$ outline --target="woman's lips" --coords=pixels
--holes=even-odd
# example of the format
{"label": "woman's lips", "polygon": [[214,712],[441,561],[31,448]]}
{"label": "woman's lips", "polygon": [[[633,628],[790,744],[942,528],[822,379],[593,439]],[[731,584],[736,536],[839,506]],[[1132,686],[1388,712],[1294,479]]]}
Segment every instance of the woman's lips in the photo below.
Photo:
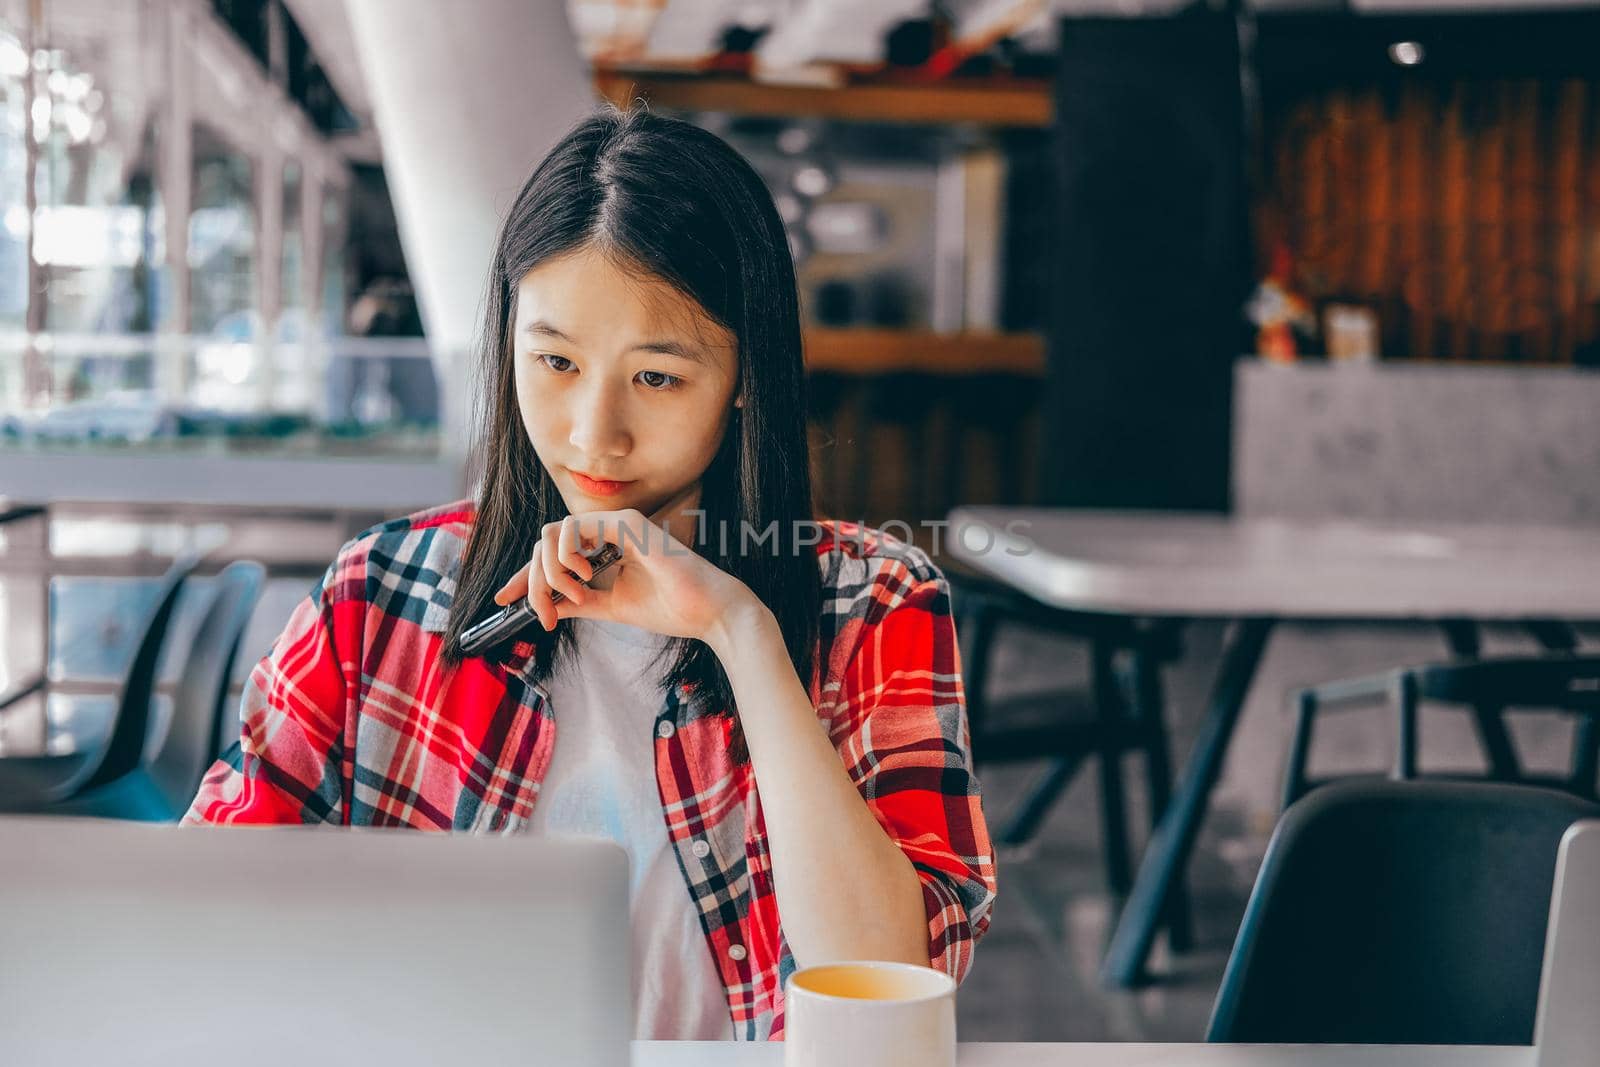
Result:
{"label": "woman's lips", "polygon": [[594,496],[609,496],[617,494],[633,483],[629,481],[607,480],[595,479],[575,470],[569,468],[569,472],[581,491]]}

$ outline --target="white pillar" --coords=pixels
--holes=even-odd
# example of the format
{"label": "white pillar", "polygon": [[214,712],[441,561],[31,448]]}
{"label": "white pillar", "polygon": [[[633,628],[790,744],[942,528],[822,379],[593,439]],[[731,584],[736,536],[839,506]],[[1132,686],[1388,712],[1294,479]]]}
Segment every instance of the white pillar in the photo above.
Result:
{"label": "white pillar", "polygon": [[175,4],[166,10],[166,54],[169,84],[159,149],[164,155],[160,178],[165,224],[165,257],[170,287],[166,318],[157,325],[158,339],[155,360],[155,381],[161,402],[177,405],[188,404],[191,383],[188,371],[191,302],[191,282],[188,249],[188,237],[192,200],[193,91],[192,58],[188,43],[190,11]]}
{"label": "white pillar", "polygon": [[567,21],[564,0],[346,0],[352,31],[370,94],[401,238],[439,380],[445,449],[449,458],[463,459],[473,433],[471,404],[477,367],[473,346],[479,331],[486,280],[498,225],[532,168],[566,131],[596,105],[589,72]]}
{"label": "white pillar", "polygon": [[259,214],[257,226],[258,239],[257,304],[261,331],[254,341],[259,375],[256,391],[256,410],[267,412],[277,408],[277,364],[280,357],[275,341],[279,316],[282,308],[283,194],[284,153],[275,132],[262,139],[255,163],[255,188]]}

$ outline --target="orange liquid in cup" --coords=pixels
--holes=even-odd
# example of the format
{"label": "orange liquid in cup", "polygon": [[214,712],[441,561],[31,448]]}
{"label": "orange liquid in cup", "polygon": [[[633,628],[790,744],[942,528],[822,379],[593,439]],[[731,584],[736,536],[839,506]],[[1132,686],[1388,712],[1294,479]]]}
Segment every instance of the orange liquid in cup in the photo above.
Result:
{"label": "orange liquid in cup", "polygon": [[792,978],[797,988],[824,995],[863,1000],[902,1001],[919,999],[940,993],[942,989],[931,973],[928,978],[908,973],[842,965],[810,968]]}

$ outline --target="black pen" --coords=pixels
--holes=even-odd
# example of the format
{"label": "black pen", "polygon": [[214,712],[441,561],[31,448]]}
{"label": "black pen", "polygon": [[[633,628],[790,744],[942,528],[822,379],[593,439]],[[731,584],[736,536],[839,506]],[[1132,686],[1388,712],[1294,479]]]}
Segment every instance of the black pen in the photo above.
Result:
{"label": "black pen", "polygon": [[[477,655],[511,637],[530,624],[537,622],[538,617],[525,597],[513,605],[509,605],[466,630],[461,638],[461,650],[464,655]],[[621,559],[621,548],[614,544],[606,543],[590,553],[583,553],[593,568],[589,582],[602,571]],[[675,512],[676,508],[690,499],[698,489],[698,483],[688,487],[659,507],[648,516],[648,522],[658,523]],[[558,603],[566,598],[560,591],[552,590],[552,601]],[[578,580],[587,587],[588,581]]]}
{"label": "black pen", "polygon": [[[461,639],[461,649],[464,655],[476,655],[501,643],[539,618],[525,596],[513,604],[507,606],[465,631]],[[590,580],[621,559],[621,550],[615,544],[607,543],[587,556],[592,568]],[[567,599],[561,591],[552,589],[551,598],[554,604]],[[580,579],[580,583],[587,586],[587,582]]]}

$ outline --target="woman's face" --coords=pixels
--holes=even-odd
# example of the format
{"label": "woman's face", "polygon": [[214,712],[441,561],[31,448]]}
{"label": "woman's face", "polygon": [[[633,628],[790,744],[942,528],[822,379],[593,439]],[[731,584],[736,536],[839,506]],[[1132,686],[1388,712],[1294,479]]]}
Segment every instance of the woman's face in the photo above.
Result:
{"label": "woman's face", "polygon": [[[513,346],[516,390],[522,420],[534,448],[573,514],[632,508],[648,515],[680,495],[672,515],[700,505],[699,481],[716,454],[734,409],[738,362],[736,339],[691,300],[663,281],[620,269],[602,254],[582,249],[541,264],[522,278],[517,288]],[[695,522],[661,517],[682,541]]]}

